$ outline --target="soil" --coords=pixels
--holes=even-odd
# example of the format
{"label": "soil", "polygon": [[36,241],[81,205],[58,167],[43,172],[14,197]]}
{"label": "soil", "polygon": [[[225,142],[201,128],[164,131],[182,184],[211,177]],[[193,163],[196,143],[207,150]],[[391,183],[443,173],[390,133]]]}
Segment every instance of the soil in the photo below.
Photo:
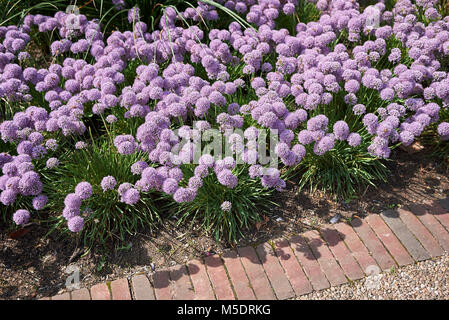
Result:
{"label": "soil", "polygon": [[[89,287],[97,283],[123,277],[142,272],[149,273],[161,268],[184,263],[192,259],[215,253],[219,253],[231,246],[226,243],[217,243],[210,237],[201,233],[197,226],[175,226],[175,220],[165,221],[156,234],[140,233],[131,238],[128,246],[105,255],[91,251],[86,253],[71,240],[45,236],[47,230],[37,225],[30,228],[30,232],[17,239],[8,238],[8,230],[0,224],[0,299],[34,299],[54,295],[66,291],[65,282],[69,274],[65,272],[70,264],[79,268],[82,287]],[[440,162],[430,158],[422,151],[412,155],[396,149],[387,165],[392,170],[388,183],[379,183],[377,188],[369,187],[356,199],[349,201],[336,201],[324,193],[303,191],[298,193],[296,181],[289,181],[286,190],[275,195],[280,206],[274,209],[266,219],[247,232],[246,237],[239,242],[239,247],[282,237],[288,237],[306,230],[318,228],[337,215],[343,220],[355,215],[361,217],[387,209],[406,205],[411,202],[444,198],[449,196],[449,177],[447,167],[442,166]]]}

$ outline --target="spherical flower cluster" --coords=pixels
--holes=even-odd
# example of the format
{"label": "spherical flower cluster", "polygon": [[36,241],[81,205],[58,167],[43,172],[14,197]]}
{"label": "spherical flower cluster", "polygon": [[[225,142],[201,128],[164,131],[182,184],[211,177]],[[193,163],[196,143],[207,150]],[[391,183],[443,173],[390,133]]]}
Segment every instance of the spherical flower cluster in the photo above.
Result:
{"label": "spherical flower cluster", "polygon": [[226,212],[230,212],[232,208],[232,203],[228,201],[224,201],[221,205],[221,210],[225,211]]}
{"label": "spherical flower cluster", "polygon": [[13,218],[14,222],[18,225],[22,225],[28,223],[29,219],[30,219],[30,215],[29,211],[23,209],[19,209],[14,213]]}
{"label": "spherical flower cluster", "polygon": [[[434,123],[442,140],[449,140],[449,124],[439,119],[449,104],[449,75],[444,68],[444,62],[449,53],[449,20],[441,17],[436,1],[397,0],[389,12],[384,0],[365,8],[356,1],[307,0],[321,12],[315,21],[296,23],[293,31],[278,27],[283,15],[294,16],[300,3],[296,0],[240,0],[236,1],[218,1],[220,5],[240,16],[243,21],[234,21],[221,29],[201,30],[199,24],[220,19],[222,12],[213,5],[201,2],[180,12],[169,6],[163,9],[158,30],[153,30],[142,21],[139,7],[128,8],[129,30],[103,34],[100,22],[83,16],[58,11],[54,16],[26,15],[19,26],[0,27],[0,98],[30,106],[0,122],[0,136],[3,142],[15,146],[17,155],[0,154],[0,200],[3,205],[12,205],[18,196],[32,196],[33,207],[38,211],[46,205],[42,184],[32,162],[45,161],[47,169],[56,168],[59,162],[52,154],[58,147],[57,135],[80,137],[85,133],[88,123],[83,119],[110,114],[105,117],[106,130],[113,129],[128,119],[140,124],[134,134],[124,132],[111,138],[120,156],[143,152],[149,161],[139,161],[124,169],[141,178],[133,185],[123,182],[118,189],[121,201],[130,205],[136,204],[144,193],[153,190],[170,194],[177,203],[193,201],[206,176],[214,175],[221,186],[233,189],[239,184],[235,162],[248,164],[250,178],[259,180],[264,187],[282,189],[285,185],[277,169],[267,169],[258,164],[257,135],[276,129],[280,140],[273,148],[284,166],[298,165],[303,158],[322,156],[344,142],[352,148],[366,148],[374,157],[385,158],[389,156],[391,143],[410,144]],[[208,129],[217,129],[224,134],[235,158],[218,160],[203,154],[194,169],[194,177],[183,177],[183,164],[192,163],[197,151],[196,143]],[[53,62],[44,68],[31,67],[27,47],[32,29],[40,33],[57,33],[59,38],[50,45]],[[66,196],[63,214],[72,232],[80,232],[85,221],[79,216],[81,203],[93,195],[93,188],[88,182],[76,185],[75,192]],[[113,190],[117,183],[113,176],[105,176],[100,184],[103,191]],[[130,83],[124,74],[131,62],[139,64]],[[234,80],[230,69],[242,68],[242,78]],[[235,95],[243,93],[252,98],[240,105]],[[127,7],[123,0],[114,0],[113,4],[118,11]],[[36,107],[35,92],[42,94],[44,106]],[[87,143],[78,140],[74,149],[87,149]],[[344,107],[349,110],[344,118],[335,118]],[[17,216],[19,223],[27,220],[22,210]],[[184,126],[193,119],[196,124],[191,128]],[[235,128],[244,131],[244,135],[232,132]]]}
{"label": "spherical flower cluster", "polygon": [[101,187],[103,190],[104,191],[113,190],[115,187],[117,183],[115,178],[112,176],[107,176],[103,178],[101,182]]}

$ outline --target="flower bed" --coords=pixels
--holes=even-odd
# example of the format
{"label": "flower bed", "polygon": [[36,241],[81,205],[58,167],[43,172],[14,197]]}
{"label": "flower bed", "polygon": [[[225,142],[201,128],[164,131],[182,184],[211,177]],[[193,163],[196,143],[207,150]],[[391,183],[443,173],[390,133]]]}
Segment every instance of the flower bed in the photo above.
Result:
{"label": "flower bed", "polygon": [[[244,1],[203,1],[181,12],[173,6],[164,6],[157,29],[149,28],[137,7],[128,10],[128,30],[102,33],[103,23],[80,14],[70,14],[60,11],[52,16],[28,15],[17,25],[0,27],[0,96],[3,100],[1,112],[0,197],[3,218],[22,226],[31,221],[50,223],[54,229],[75,233],[89,245],[122,239],[142,227],[155,227],[167,213],[175,213],[181,222],[195,217],[215,237],[235,241],[274,203],[272,190],[282,190],[292,175],[301,175],[299,187],[321,188],[343,197],[352,196],[361,187],[379,180],[388,181],[388,171],[383,162],[397,145],[409,146],[424,133],[437,133],[446,157],[449,134],[449,81],[446,62],[449,51],[449,21],[439,1],[384,1],[362,8],[354,1],[307,1],[248,0]],[[41,33],[49,36],[52,61],[48,68],[37,65],[26,49]],[[114,1],[117,10],[123,10],[124,3]]]}

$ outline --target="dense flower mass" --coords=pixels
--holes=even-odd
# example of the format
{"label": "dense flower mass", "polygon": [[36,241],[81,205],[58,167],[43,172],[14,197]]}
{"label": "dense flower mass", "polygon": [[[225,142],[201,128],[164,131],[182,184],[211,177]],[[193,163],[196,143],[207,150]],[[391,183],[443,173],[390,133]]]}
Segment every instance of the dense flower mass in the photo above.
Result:
{"label": "dense flower mass", "polygon": [[[87,221],[81,216],[81,206],[98,191],[116,193],[120,203],[136,205],[146,192],[155,191],[170,195],[176,203],[194,202],[205,178],[213,175],[219,184],[229,189],[237,188],[239,181],[235,168],[242,163],[248,166],[246,174],[266,188],[284,189],[285,183],[278,169],[260,162],[256,139],[260,133],[275,129],[280,137],[274,148],[282,166],[294,167],[308,157],[321,157],[339,145],[365,151],[376,158],[388,158],[393,144],[411,145],[429,126],[436,125],[441,140],[449,140],[449,122],[440,120],[440,114],[449,108],[449,76],[443,63],[449,54],[449,17],[441,17],[436,1],[420,1],[398,0],[390,11],[384,0],[363,8],[353,0],[309,0],[319,14],[316,21],[298,22],[290,30],[278,26],[283,17],[288,16],[294,21],[297,8],[304,0],[245,0],[235,1],[215,0],[242,18],[220,29],[201,29],[202,22],[216,22],[226,11],[201,2],[180,12],[169,6],[164,9],[158,29],[152,30],[142,21],[139,7],[128,10],[129,31],[104,34],[99,20],[90,21],[83,15],[76,16],[77,28],[72,28],[69,14],[59,11],[52,17],[38,14],[25,16],[22,25],[0,26],[0,98],[19,103],[27,107],[0,123],[0,135],[2,143],[15,145],[16,153],[0,153],[0,200],[3,206],[12,205],[19,196],[31,197],[35,211],[46,207],[47,200],[36,164],[43,158],[46,170],[59,167],[59,159],[51,155],[73,136],[77,137],[71,149],[86,153],[90,145],[83,141],[93,115],[101,118],[106,131],[114,129],[111,144],[123,158],[140,152],[146,157],[126,169],[140,179],[132,184],[106,173],[98,186],[90,184],[88,176],[65,196],[62,214],[72,232],[80,232]],[[182,169],[193,163],[202,133],[216,128],[231,146],[232,155],[220,158],[203,154],[194,166],[194,176],[185,177]],[[27,65],[31,30],[58,35],[49,48],[54,58],[49,67]],[[18,210],[13,218],[17,225],[27,223],[31,214],[25,210]],[[232,203],[224,199],[220,208],[226,212],[232,211]],[[131,65],[137,66],[130,82],[125,75]],[[118,11],[126,7],[124,1],[112,1]],[[134,131],[122,123],[138,124]]]}

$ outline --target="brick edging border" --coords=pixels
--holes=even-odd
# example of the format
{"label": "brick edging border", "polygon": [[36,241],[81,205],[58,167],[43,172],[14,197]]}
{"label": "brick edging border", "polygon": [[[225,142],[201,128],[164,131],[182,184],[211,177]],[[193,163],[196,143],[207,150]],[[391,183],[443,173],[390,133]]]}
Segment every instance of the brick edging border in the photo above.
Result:
{"label": "brick edging border", "polygon": [[184,265],[178,265],[156,271],[150,275],[138,274],[108,282],[99,283],[94,286],[39,299],[44,300],[206,300],[217,299],[221,300],[288,299],[363,278],[376,269],[380,271],[411,264],[440,256],[449,251],[449,197],[445,199],[417,204],[395,210],[387,210],[378,215],[369,215],[363,219],[355,218],[348,223],[342,222],[333,225],[327,224],[316,230],[311,230],[287,239],[276,239],[254,246],[242,247],[204,258],[190,261]]}

